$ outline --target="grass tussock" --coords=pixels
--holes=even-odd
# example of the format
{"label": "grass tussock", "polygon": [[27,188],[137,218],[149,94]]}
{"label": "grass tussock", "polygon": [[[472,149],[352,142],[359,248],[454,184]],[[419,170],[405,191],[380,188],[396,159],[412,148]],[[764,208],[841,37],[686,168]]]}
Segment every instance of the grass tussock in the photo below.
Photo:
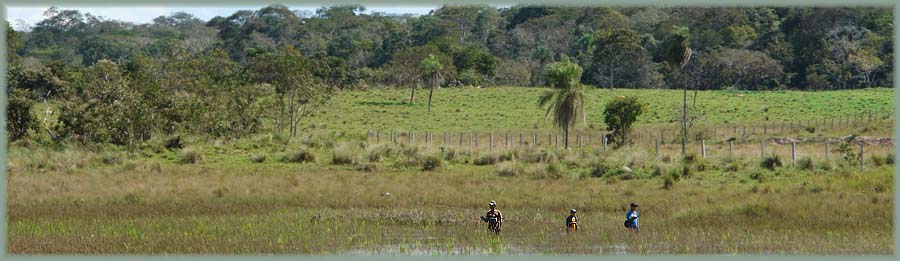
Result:
{"label": "grass tussock", "polygon": [[284,154],[281,161],[287,163],[308,163],[315,162],[316,158],[314,154],[311,149],[305,148],[300,148],[294,151]]}
{"label": "grass tussock", "polygon": [[183,164],[196,164],[202,162],[204,157],[203,152],[195,147],[186,147],[181,150],[178,154],[177,158],[177,162]]}
{"label": "grass tussock", "polygon": [[769,154],[761,161],[760,166],[763,168],[770,170],[775,170],[775,169],[783,166],[784,164],[780,156],[776,154]]}

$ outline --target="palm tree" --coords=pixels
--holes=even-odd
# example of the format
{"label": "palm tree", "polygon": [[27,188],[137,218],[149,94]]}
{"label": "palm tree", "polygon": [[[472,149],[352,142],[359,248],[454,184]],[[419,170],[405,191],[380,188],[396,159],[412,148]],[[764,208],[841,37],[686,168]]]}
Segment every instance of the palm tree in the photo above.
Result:
{"label": "palm tree", "polygon": [[431,103],[433,92],[435,88],[439,83],[442,76],[441,72],[444,68],[440,61],[432,54],[429,54],[429,56],[421,61],[418,68],[423,77],[430,83],[430,89],[428,99],[428,112],[430,112]]}
{"label": "palm tree", "polygon": [[687,133],[686,114],[686,104],[687,88],[686,79],[687,75],[684,67],[689,61],[693,52],[689,46],[689,30],[687,27],[673,26],[673,31],[667,40],[666,45],[666,61],[673,67],[678,66],[678,69],[681,70],[683,77],[683,90],[682,123],[682,154],[685,155],[686,151],[686,137]]}
{"label": "palm tree", "polygon": [[544,72],[546,82],[553,90],[548,91],[539,97],[538,104],[541,107],[546,107],[545,118],[549,116],[552,111],[554,118],[554,124],[563,130],[564,134],[564,147],[568,150],[568,139],[569,129],[575,125],[579,112],[583,120],[587,121],[583,110],[585,87],[579,82],[583,70],[578,64],[571,62],[567,56],[563,56],[563,60],[548,65]]}

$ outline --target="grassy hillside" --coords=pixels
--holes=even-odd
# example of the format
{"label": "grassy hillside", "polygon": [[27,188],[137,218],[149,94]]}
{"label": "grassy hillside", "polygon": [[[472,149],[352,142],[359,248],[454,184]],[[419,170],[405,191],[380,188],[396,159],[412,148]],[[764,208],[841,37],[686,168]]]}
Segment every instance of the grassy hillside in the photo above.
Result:
{"label": "grassy hillside", "polygon": [[[410,94],[409,90],[375,90],[343,92],[335,96],[327,107],[321,112],[304,120],[304,125],[317,124],[314,126],[340,131],[364,131],[368,129],[428,130],[432,131],[501,130],[548,129],[551,122],[543,120],[544,112],[535,105],[538,97],[546,88],[500,87],[496,88],[445,88],[436,91],[432,102],[432,113],[427,113],[427,92],[419,90],[413,105],[406,102]],[[893,110],[893,91],[887,87],[861,90],[812,92],[788,91],[766,92],[728,91],[702,91],[697,93],[696,108],[700,124],[759,123],[767,120],[777,122],[785,120],[809,120],[824,116],[845,116],[870,110],[874,111]],[[638,96],[649,105],[649,111],[639,118],[639,124],[678,124],[681,116],[681,90],[591,89],[586,104],[588,123],[596,128],[602,128],[602,109],[606,102],[619,96]],[[693,92],[689,92],[689,105],[693,99]]]}

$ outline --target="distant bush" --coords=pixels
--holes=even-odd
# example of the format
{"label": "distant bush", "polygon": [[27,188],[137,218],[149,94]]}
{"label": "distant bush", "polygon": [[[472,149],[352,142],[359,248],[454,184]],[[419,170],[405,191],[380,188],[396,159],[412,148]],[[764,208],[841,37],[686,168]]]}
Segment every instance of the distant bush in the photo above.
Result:
{"label": "distant bush", "polygon": [[283,156],[282,161],[289,163],[298,163],[315,162],[315,157],[311,150],[304,148],[302,148],[294,152],[289,153]]}
{"label": "distant bush", "polygon": [[266,161],[266,156],[264,155],[252,155],[251,157],[250,155],[250,160],[255,163],[261,163]]}
{"label": "distant bush", "polygon": [[369,172],[374,172],[378,171],[379,167],[380,166],[376,163],[368,162],[370,163],[361,163],[359,162],[354,164],[354,169],[358,171]]}
{"label": "distant bush", "polygon": [[115,165],[121,163],[122,160],[120,155],[118,153],[112,152],[105,152],[100,155],[101,162],[104,164],[109,165]]}
{"label": "distant bush", "polygon": [[666,175],[663,186],[664,189],[669,190],[673,188],[676,182],[676,178],[671,175]]}
{"label": "distant bush", "polygon": [[667,176],[666,175],[666,171],[662,166],[658,165],[653,165],[651,173],[651,177]]}
{"label": "distant bush", "polygon": [[886,165],[887,159],[887,157],[886,156],[876,155],[872,155],[871,158],[872,163],[877,167],[883,166]]}
{"label": "distant bush", "polygon": [[186,164],[195,164],[201,162],[203,158],[203,153],[198,150],[192,147],[188,147],[181,150],[178,155],[177,160],[179,163]]}
{"label": "distant bush", "polygon": [[770,174],[764,171],[760,171],[756,170],[758,171],[754,171],[750,174],[750,178],[754,180],[756,180],[761,183],[768,181]]}
{"label": "distant bush", "polygon": [[438,155],[431,154],[426,156],[422,159],[422,170],[429,171],[437,169],[443,166],[444,162],[442,158]]}
{"label": "distant bush", "polygon": [[164,148],[168,149],[169,150],[182,149],[184,145],[181,136],[177,135],[176,136],[170,137],[165,140],[163,144]]}
{"label": "distant bush", "polygon": [[781,167],[783,166],[783,162],[779,155],[775,154],[771,154],[767,156],[761,161],[761,167],[762,167],[769,170],[775,170],[775,168]]}
{"label": "distant bush", "polygon": [[349,165],[355,163],[358,151],[352,144],[348,144],[344,143],[346,144],[341,144],[335,147],[332,152],[332,163],[336,165]]}
{"label": "distant bush", "polygon": [[592,161],[589,165],[589,173],[591,177],[596,177],[594,178],[603,177],[612,167],[605,162],[603,161],[598,160],[596,161]]}
{"label": "distant bush", "polygon": [[370,162],[380,162],[384,158],[393,156],[394,152],[393,147],[383,144],[379,144],[369,148],[367,152],[367,157]]}
{"label": "distant bush", "polygon": [[810,171],[814,170],[814,165],[812,159],[808,157],[803,157],[799,159],[798,159],[796,163],[796,167],[797,169]]}
{"label": "distant bush", "polygon": [[486,165],[493,165],[499,162],[500,162],[499,155],[495,153],[484,153],[474,160],[474,164],[477,165],[481,166]]}

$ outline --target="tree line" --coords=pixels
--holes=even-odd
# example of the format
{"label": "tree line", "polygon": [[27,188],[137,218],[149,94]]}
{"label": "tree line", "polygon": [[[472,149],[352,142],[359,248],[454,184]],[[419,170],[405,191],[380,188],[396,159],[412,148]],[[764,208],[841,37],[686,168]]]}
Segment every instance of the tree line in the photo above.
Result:
{"label": "tree line", "polygon": [[[782,89],[820,90],[892,86],[892,13],[890,8],[745,8],[651,7],[629,8],[518,6],[499,8],[487,6],[444,6],[422,16],[366,13],[363,6],[335,6],[319,8],[315,13],[295,11],[279,4],[255,10],[243,10],[204,21],[184,12],[155,18],[152,23],[137,24],[98,17],[75,10],[47,9],[45,19],[19,32],[7,26],[9,135],[14,140],[30,133],[43,133],[52,138],[76,137],[84,142],[135,144],[157,133],[192,133],[216,136],[240,136],[261,131],[266,121],[296,137],[299,121],[328,99],[333,91],[372,88],[410,88],[413,102],[416,89],[452,86],[543,86],[553,81],[544,72],[550,64],[570,60],[583,70],[576,82],[598,88],[656,88],[777,90]],[[682,68],[671,60],[671,38],[689,36],[693,59]],[[40,125],[29,113],[36,104],[49,102],[58,105],[56,123]]]}

